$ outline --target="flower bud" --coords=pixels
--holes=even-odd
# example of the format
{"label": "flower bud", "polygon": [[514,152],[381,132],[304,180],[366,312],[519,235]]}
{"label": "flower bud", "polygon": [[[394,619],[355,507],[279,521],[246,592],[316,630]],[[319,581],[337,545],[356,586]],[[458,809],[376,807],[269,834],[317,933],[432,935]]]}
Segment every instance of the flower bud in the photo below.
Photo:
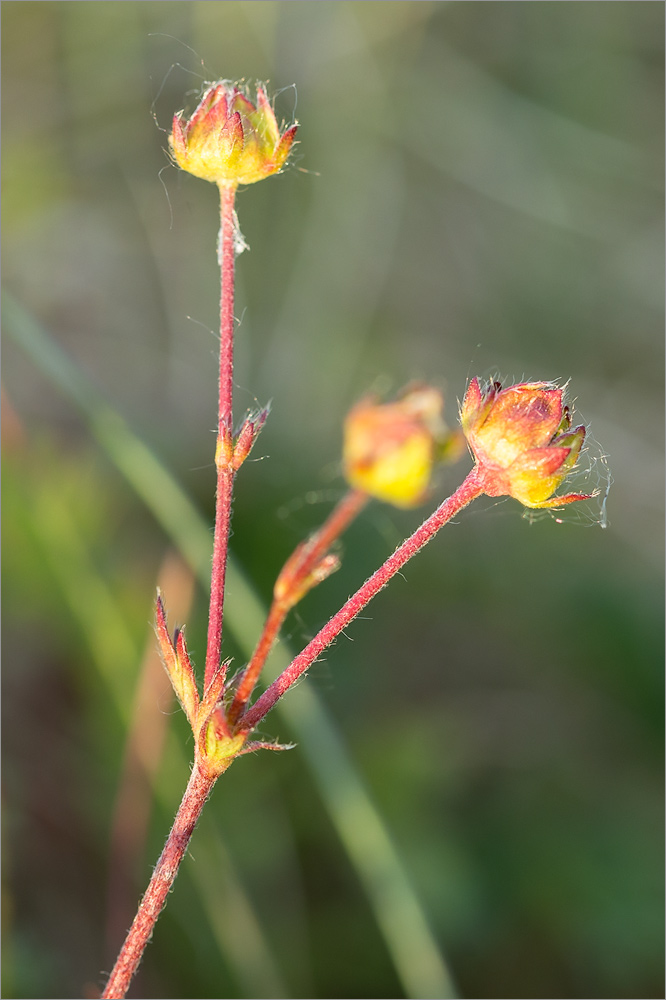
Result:
{"label": "flower bud", "polygon": [[492,496],[511,495],[526,507],[535,508],[555,507],[591,497],[583,494],[552,495],[575,465],[585,437],[585,428],[581,425],[572,430],[569,409],[563,402],[564,390],[548,382],[522,383],[503,389],[499,382],[493,382],[483,391],[475,377],[470,383],[461,408],[461,425],[476,461],[485,494]]}
{"label": "flower bud", "polygon": [[295,551],[286,563],[279,575],[274,587],[274,598],[286,611],[302,600],[305,595],[317,585],[326,579],[340,568],[340,558],[335,554],[326,554],[303,576],[303,561],[307,556],[307,542],[303,542]]}
{"label": "flower bud", "polygon": [[442,442],[448,435],[442,419],[443,397],[439,391],[427,385],[417,385],[408,390],[395,402],[382,404],[371,398],[360,401],[350,412],[345,420],[343,454],[344,474],[351,486],[376,498],[404,508],[418,505],[426,496],[433,466]]}
{"label": "flower bud", "polygon": [[175,161],[179,167],[203,179],[220,184],[233,186],[253,183],[281,170],[289,154],[297,128],[296,123],[281,135],[274,112],[262,86],[258,85],[256,107],[239,87],[226,82],[218,82],[207,89],[193,115],[184,122],[180,112],[174,116],[172,132],[169,142]]}
{"label": "flower bud", "polygon": [[266,421],[270,410],[270,404],[259,411],[248,414],[245,418],[237,435],[233,450],[232,462],[234,471],[238,470],[250,453],[258,436]]}

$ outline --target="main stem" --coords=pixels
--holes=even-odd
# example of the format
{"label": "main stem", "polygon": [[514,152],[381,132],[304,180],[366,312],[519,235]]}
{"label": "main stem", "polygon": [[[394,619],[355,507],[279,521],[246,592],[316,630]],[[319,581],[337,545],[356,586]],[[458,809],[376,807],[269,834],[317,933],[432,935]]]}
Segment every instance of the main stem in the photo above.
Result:
{"label": "main stem", "polygon": [[408,561],[455,515],[483,492],[476,465],[457,490],[439,506],[435,512],[408,538],[397,549],[328,622],[276,680],[266,690],[255,703],[239,720],[236,728],[240,731],[251,731],[272,708],[279,699],[312,664],[323,651],[363,609],[369,602]]}
{"label": "main stem", "polygon": [[217,480],[215,522],[208,632],[204,680],[205,690],[220,662],[223,624],[223,608],[234,471],[232,466],[233,442],[232,398],[233,394],[234,284],[236,220],[234,210],[235,186],[220,184],[220,217],[219,258],[221,273],[220,323],[220,351],[217,447],[216,452]]}
{"label": "main stem", "polygon": [[[232,407],[233,385],[234,287],[236,224],[234,209],[235,186],[220,185],[220,216],[219,259],[221,272],[219,389],[216,458],[217,477],[215,521],[208,632],[204,684],[205,691],[221,660],[224,594],[234,470],[233,465],[233,426]],[[124,998],[176,876],[201,811],[218,775],[209,773],[196,758],[193,770],[171,831],[101,998]]]}
{"label": "main stem", "polygon": [[122,1000],[125,996],[173,883],[195,827],[205,803],[217,777],[206,772],[196,761],[171,831],[109,979],[102,995],[102,1000]]}

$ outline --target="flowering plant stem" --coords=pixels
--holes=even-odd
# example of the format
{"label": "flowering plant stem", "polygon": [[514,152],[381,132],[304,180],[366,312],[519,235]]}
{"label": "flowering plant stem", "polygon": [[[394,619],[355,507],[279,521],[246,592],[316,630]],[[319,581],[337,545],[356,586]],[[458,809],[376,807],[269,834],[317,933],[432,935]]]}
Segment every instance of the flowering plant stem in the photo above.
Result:
{"label": "flowering plant stem", "polygon": [[225,584],[234,478],[267,418],[267,409],[247,416],[235,438],[232,413],[235,255],[241,243],[234,207],[237,184],[250,184],[281,171],[292,145],[297,124],[281,133],[263,87],[258,86],[256,107],[242,89],[221,80],[207,89],[194,113],[187,121],[175,114],[170,142],[173,157],[181,168],[219,186],[221,222],[218,249],[221,278],[219,396],[215,461],[217,472],[214,538],[204,684],[200,694],[182,627],[170,636],[162,596],[157,592],[156,630],[166,670],[191,726],[195,742],[193,769],[173,826],[102,997],[117,1000],[124,997],[171,888],[205,802],[215,782],[237,756],[260,748],[285,749],[275,743],[247,742],[252,732],[279,700],[389,581],[440,529],[482,492],[492,496],[511,495],[532,508],[551,508],[589,497],[582,494],[552,495],[575,464],[585,437],[585,427],[571,428],[570,409],[563,404],[563,391],[547,382],[524,383],[505,389],[495,381],[483,391],[477,379],[471,381],[461,411],[462,428],[476,463],[463,482],[367,580],[248,709],[256,682],[290,608],[340,565],[336,555],[328,550],[373,494],[404,507],[422,500],[442,435],[441,394],[423,385],[405,394],[397,404],[380,407],[368,404],[356,409],[347,429],[345,460],[348,481],[353,486],[317,532],[296,548],[278,577],[266,623],[250,661],[238,680],[226,684],[226,664],[221,659]]}
{"label": "flowering plant stem", "polygon": [[[233,728],[238,733],[249,733],[265,716],[285,692],[299,678],[401,568],[453,517],[483,492],[476,465],[457,490],[441,504],[359,589],[329,621],[249,710],[242,714]],[[193,771],[173,827],[102,997],[120,1000],[124,997],[172,884],[204,804],[218,775],[208,772],[196,752]],[[354,505],[350,501],[345,507],[349,513]],[[224,713],[218,712],[216,719]]]}
{"label": "flowering plant stem", "polygon": [[217,481],[214,539],[207,646],[204,681],[205,690],[221,660],[223,606],[233,484],[235,473],[232,462],[233,446],[233,427],[232,406],[233,382],[234,290],[236,222],[234,207],[236,185],[220,184],[220,217],[219,254],[221,273],[219,394],[216,458]]}
{"label": "flowering plant stem", "polygon": [[[219,257],[221,273],[220,318],[220,352],[217,441],[216,454],[217,479],[215,521],[208,631],[204,685],[206,690],[221,660],[224,595],[232,494],[235,471],[231,460],[233,453],[233,426],[232,407],[233,385],[234,287],[236,224],[234,206],[236,185],[220,184],[220,212]],[[190,779],[167,841],[104,991],[102,998],[124,997],[174,881],[194,828],[217,776],[206,771],[197,754]],[[222,713],[218,713],[218,724],[224,728],[225,721]]]}
{"label": "flowering plant stem", "polygon": [[322,526],[297,548],[287,561],[276,583],[273,600],[261,635],[250,660],[238,684],[234,699],[227,714],[228,724],[233,725],[242,713],[253,691],[271,649],[278,636],[281,627],[289,611],[302,595],[302,588],[334,543],[368,502],[369,496],[360,490],[351,489],[344,495]]}
{"label": "flowering plant stem", "polygon": [[106,986],[101,998],[124,998],[173,883],[206,800],[215,782],[217,775],[209,773],[196,761],[188,784],[166,843]]}
{"label": "flowering plant stem", "polygon": [[357,591],[329,621],[283,672],[266,690],[249,710],[242,715],[236,726],[237,731],[251,731],[273,707],[279,699],[312,664],[323,651],[363,609],[369,602],[405,564],[413,556],[453,517],[484,491],[475,465],[457,490],[438,507],[420,526],[413,534],[404,541],[384,563]]}

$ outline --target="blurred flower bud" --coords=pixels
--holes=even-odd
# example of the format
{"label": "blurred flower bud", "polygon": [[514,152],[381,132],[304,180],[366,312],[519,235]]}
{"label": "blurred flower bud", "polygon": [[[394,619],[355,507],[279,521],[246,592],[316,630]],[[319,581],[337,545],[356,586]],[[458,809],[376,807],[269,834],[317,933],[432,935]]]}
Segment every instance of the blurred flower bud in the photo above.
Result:
{"label": "blurred flower bud", "polygon": [[477,463],[485,494],[492,496],[511,495],[526,507],[535,508],[555,507],[591,497],[583,494],[552,495],[575,465],[585,437],[585,429],[582,425],[572,430],[569,408],[563,404],[564,390],[546,382],[522,383],[503,389],[499,382],[493,382],[483,391],[475,377],[470,383],[461,408],[461,425]]}
{"label": "blurred flower bud", "polygon": [[378,499],[406,508],[418,505],[426,496],[434,462],[447,451],[446,443],[451,437],[442,419],[443,397],[439,391],[427,385],[416,385],[410,388],[395,402],[382,404],[371,398],[360,401],[348,414],[344,427],[343,463],[345,476],[352,487]]}
{"label": "blurred flower bud", "polygon": [[281,170],[289,154],[297,128],[296,123],[280,135],[275,115],[262,86],[258,86],[256,107],[238,87],[226,82],[219,82],[209,87],[192,116],[184,122],[180,113],[175,115],[169,142],[175,161],[180,168],[208,181],[231,186],[253,183]]}
{"label": "blurred flower bud", "polygon": [[340,558],[335,554],[326,554],[303,576],[302,567],[304,559],[303,551],[307,543],[303,543],[294,552],[283,568],[274,586],[274,598],[285,609],[289,609],[299,602],[312,589],[339,569],[340,565]]}

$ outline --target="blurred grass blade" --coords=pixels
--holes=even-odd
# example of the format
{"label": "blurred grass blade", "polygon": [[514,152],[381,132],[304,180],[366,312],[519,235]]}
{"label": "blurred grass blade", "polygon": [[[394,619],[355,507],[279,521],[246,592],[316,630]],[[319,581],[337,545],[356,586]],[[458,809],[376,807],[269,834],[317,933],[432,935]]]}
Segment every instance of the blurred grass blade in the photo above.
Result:
{"label": "blurred grass blade", "polygon": [[[277,707],[301,743],[323,801],[363,885],[408,998],[449,999],[457,995],[447,965],[384,824],[374,806],[328,712],[310,687],[300,684]],[[206,523],[172,476],[117,412],[113,410],[44,329],[7,293],[3,293],[4,327],[50,380],[56,383],[82,410],[96,439],[142,499],[207,589],[210,582],[211,533]],[[265,617],[265,608],[232,556],[228,563],[224,621],[245,654],[250,656]],[[284,642],[274,651],[265,680],[270,680],[287,665],[292,655]]]}

